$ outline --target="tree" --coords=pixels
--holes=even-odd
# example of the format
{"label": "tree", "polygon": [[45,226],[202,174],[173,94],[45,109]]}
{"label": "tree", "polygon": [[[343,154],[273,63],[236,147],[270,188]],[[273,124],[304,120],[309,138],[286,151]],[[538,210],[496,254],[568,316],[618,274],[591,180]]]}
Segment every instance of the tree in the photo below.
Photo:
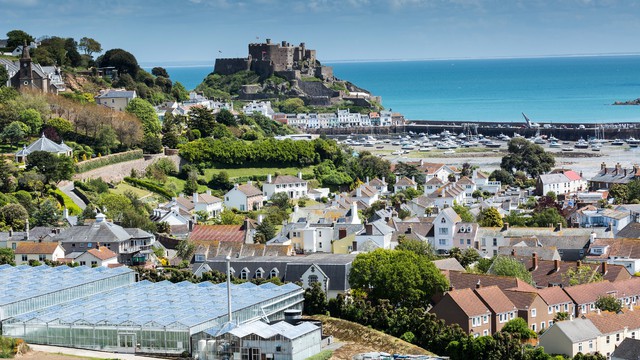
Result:
{"label": "tree", "polygon": [[37,110],[33,109],[26,109],[21,112],[19,116],[20,121],[28,126],[30,130],[30,134],[38,134],[42,128],[43,122],[40,114]]}
{"label": "tree", "polygon": [[181,240],[176,246],[176,255],[182,259],[185,260],[190,261],[193,256],[195,252],[196,248],[195,244],[192,241],[188,240]]}
{"label": "tree", "polygon": [[0,88],[5,87],[9,79],[9,75],[5,67],[0,67]]}
{"label": "tree", "polygon": [[282,210],[286,210],[290,208],[290,201],[289,197],[286,192],[278,192],[280,193],[273,194],[270,200],[272,204]]}
{"label": "tree", "polygon": [[15,256],[14,251],[10,248],[0,248],[0,265],[5,265],[5,264],[13,266],[15,266]]}
{"label": "tree", "polygon": [[280,105],[280,111],[286,113],[294,114],[299,113],[303,113],[307,112],[302,99],[295,97],[297,98],[292,98],[284,100]]}
{"label": "tree", "polygon": [[173,85],[171,89],[171,94],[176,101],[181,102],[189,99],[189,94],[185,87],[179,82],[177,80]]}
{"label": "tree", "polygon": [[58,203],[49,198],[42,202],[33,215],[34,225],[37,226],[53,226],[58,225],[62,218],[62,215],[58,207],[59,207]]}
{"label": "tree", "polygon": [[480,212],[479,217],[479,225],[483,227],[503,227],[503,222],[502,217],[497,209],[493,207],[487,207]]}
{"label": "tree", "polygon": [[566,320],[570,318],[570,317],[568,312],[557,312],[553,320],[555,324],[557,322]]}
{"label": "tree", "polygon": [[64,155],[55,155],[55,154],[43,151],[36,151],[28,155],[26,169],[29,170],[34,170],[45,177],[45,182],[52,182],[56,183],[62,180],[70,180],[74,172],[74,166],[72,158]]}
{"label": "tree", "polygon": [[495,275],[516,277],[528,283],[533,285],[533,281],[531,273],[527,269],[524,264],[517,260],[517,259],[505,256],[497,256],[488,272]]}
{"label": "tree", "polygon": [[375,301],[386,299],[393,305],[420,306],[426,306],[431,296],[437,292],[446,290],[448,286],[448,281],[428,258],[409,251],[377,249],[372,252],[359,254],[353,261],[349,277],[349,282],[353,288],[367,293],[370,300]]}
{"label": "tree", "polygon": [[145,153],[152,154],[157,154],[163,151],[162,141],[158,135],[149,133],[144,135],[143,140],[141,147]]}
{"label": "tree", "polygon": [[11,203],[5,205],[0,208],[0,222],[2,222],[7,226],[15,230],[20,230],[25,229],[26,221],[29,217],[27,210],[20,204]]}
{"label": "tree", "polygon": [[602,275],[600,272],[594,270],[591,266],[587,265],[581,265],[575,268],[569,268],[562,276],[563,281],[566,282],[571,286],[579,285],[588,283],[599,282],[603,280]]}
{"label": "tree", "polygon": [[107,51],[101,56],[96,60],[100,67],[107,67],[111,66],[115,67],[120,75],[127,74],[134,78],[136,77],[140,68],[136,59],[132,54],[124,50],[120,49],[112,49]]}
{"label": "tree", "polygon": [[7,125],[4,129],[0,135],[4,140],[8,141],[11,145],[16,146],[20,142],[24,140],[26,136],[29,132],[29,127],[21,121],[14,121]]}
{"label": "tree", "polygon": [[471,213],[469,209],[469,208],[456,202],[452,207],[452,208],[460,217],[463,222],[475,222],[475,217]]}
{"label": "tree", "polygon": [[528,226],[537,227],[546,227],[552,225],[561,224],[564,228],[566,225],[566,220],[558,211],[555,207],[551,208],[547,208],[540,211],[534,212],[528,222]]}
{"label": "tree", "polygon": [[168,78],[170,77],[166,69],[162,67],[155,67],[151,69],[151,74],[157,77],[161,77]]}
{"label": "tree", "polygon": [[69,120],[59,117],[54,118],[50,119],[46,122],[46,126],[55,129],[58,134],[59,135],[64,138],[65,135],[72,133],[74,129],[72,124]]}
{"label": "tree", "polygon": [[84,37],[80,39],[78,46],[82,52],[83,51],[86,55],[92,56],[93,53],[100,53],[102,50],[101,44],[97,41],[92,38]]}
{"label": "tree", "polygon": [[516,318],[509,320],[504,326],[501,331],[506,333],[510,333],[518,338],[522,341],[528,341],[526,340],[537,338],[537,334],[533,330],[529,329],[527,322],[523,318],[517,317]]}
{"label": "tree", "polygon": [[268,217],[265,217],[262,221],[256,228],[256,239],[253,240],[258,243],[264,243],[272,239],[276,234],[276,229],[274,225]]}
{"label": "tree", "polygon": [[209,183],[209,187],[213,189],[226,191],[231,189],[233,187],[233,183],[230,180],[228,173],[225,171],[221,171],[217,174],[213,174],[211,179]]}
{"label": "tree", "polygon": [[198,173],[195,171],[190,171],[188,174],[183,190],[184,194],[192,194],[198,192]]}
{"label": "tree", "polygon": [[112,149],[115,149],[118,145],[118,141],[117,136],[113,127],[109,126],[102,126],[98,132],[96,138],[95,149],[102,154],[106,155],[111,153]]}
{"label": "tree", "polygon": [[535,178],[539,175],[550,171],[555,164],[555,160],[552,154],[545,151],[540,145],[534,144],[523,138],[514,138],[508,142],[508,154],[502,158],[500,168],[511,173],[519,170],[528,173],[530,176]]}
{"label": "tree", "polygon": [[194,106],[190,108],[189,117],[187,121],[188,127],[192,130],[199,130],[203,137],[211,136],[214,127],[216,118],[212,111],[204,107],[200,106]]}
{"label": "tree", "polygon": [[454,247],[449,251],[449,257],[455,258],[462,266],[466,268],[468,266],[476,262],[481,258],[479,254],[476,250],[472,248],[468,248],[461,250],[460,248]]}
{"label": "tree", "polygon": [[12,50],[19,46],[24,45],[25,41],[28,45],[35,40],[35,38],[24,31],[20,30],[12,30],[6,33],[7,39],[7,47]]}
{"label": "tree", "polygon": [[221,124],[228,126],[237,126],[237,123],[234,116],[230,111],[225,109],[221,109],[219,113],[216,116],[216,121]]}
{"label": "tree", "polygon": [[494,170],[489,176],[490,181],[500,181],[502,185],[512,185],[514,182],[514,178],[512,173],[508,171],[501,169],[496,169],[498,170]]}
{"label": "tree", "polygon": [[153,106],[147,101],[143,99],[139,98],[133,98],[129,103],[125,109],[126,112],[132,114],[138,118],[142,122],[143,130],[145,134],[153,134],[158,135],[161,131],[161,125],[158,118],[157,114]]}
{"label": "tree", "polygon": [[627,185],[623,184],[613,184],[609,190],[609,196],[614,199],[615,203],[618,204],[623,204],[627,202],[630,198],[629,193],[629,189]]}
{"label": "tree", "polygon": [[319,314],[324,315],[327,310],[327,304],[326,295],[323,290],[320,282],[313,282],[309,288],[305,289],[304,298],[304,307],[303,307],[305,314],[310,315],[314,315]]}
{"label": "tree", "polygon": [[409,251],[421,256],[425,256],[432,260],[436,258],[434,248],[426,241],[422,241],[417,239],[407,238],[403,234],[398,236],[398,244],[395,249],[400,250]]}

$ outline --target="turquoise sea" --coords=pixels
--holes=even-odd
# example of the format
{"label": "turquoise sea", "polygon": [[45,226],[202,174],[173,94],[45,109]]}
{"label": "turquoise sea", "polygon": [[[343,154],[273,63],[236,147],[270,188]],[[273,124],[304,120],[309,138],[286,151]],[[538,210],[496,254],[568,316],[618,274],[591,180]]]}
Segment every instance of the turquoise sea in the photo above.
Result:
{"label": "turquoise sea", "polygon": [[[404,114],[408,120],[448,120],[522,122],[522,111],[535,122],[607,123],[640,121],[640,106],[611,106],[613,102],[640,98],[640,55],[623,56],[603,56],[454,60],[354,62],[326,62],[334,68],[335,77],[347,80],[381,97],[385,107]],[[209,66],[166,67],[172,79],[182,82],[188,89],[194,88],[213,68]]]}

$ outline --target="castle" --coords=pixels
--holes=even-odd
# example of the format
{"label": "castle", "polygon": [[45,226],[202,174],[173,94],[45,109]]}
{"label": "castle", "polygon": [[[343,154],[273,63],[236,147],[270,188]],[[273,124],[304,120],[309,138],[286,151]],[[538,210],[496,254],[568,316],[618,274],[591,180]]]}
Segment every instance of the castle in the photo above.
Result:
{"label": "castle", "polygon": [[252,43],[248,45],[248,58],[228,58],[216,59],[214,70],[215,73],[223,75],[229,75],[237,72],[250,70],[265,78],[275,74],[286,78],[290,80],[298,79],[302,76],[312,76],[327,81],[333,80],[333,69],[327,66],[323,66],[316,60],[316,50],[307,49],[305,43],[301,43],[297,46],[293,46],[289,43],[285,41],[278,43],[272,43],[270,39],[266,39],[266,43]]}

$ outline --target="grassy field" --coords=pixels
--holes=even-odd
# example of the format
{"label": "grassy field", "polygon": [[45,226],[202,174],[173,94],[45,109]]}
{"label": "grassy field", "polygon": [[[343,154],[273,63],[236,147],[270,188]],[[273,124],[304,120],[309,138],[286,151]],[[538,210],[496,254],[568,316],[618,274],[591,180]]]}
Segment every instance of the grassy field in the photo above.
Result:
{"label": "grassy field", "polygon": [[145,197],[146,196],[153,195],[153,193],[145,189],[138,188],[128,184],[124,182],[122,182],[116,186],[115,189],[112,189],[111,192],[122,195],[126,192],[132,192],[139,198]]}
{"label": "grassy field", "polygon": [[204,177],[206,180],[210,180],[212,175],[222,171],[226,171],[230,178],[245,177],[256,175],[265,175],[270,174],[274,175],[276,173],[296,176],[300,170],[304,174],[309,174],[313,172],[313,167],[309,166],[301,169],[296,167],[287,167],[283,168],[277,167],[262,167],[258,168],[254,167],[250,168],[212,168],[204,170]]}

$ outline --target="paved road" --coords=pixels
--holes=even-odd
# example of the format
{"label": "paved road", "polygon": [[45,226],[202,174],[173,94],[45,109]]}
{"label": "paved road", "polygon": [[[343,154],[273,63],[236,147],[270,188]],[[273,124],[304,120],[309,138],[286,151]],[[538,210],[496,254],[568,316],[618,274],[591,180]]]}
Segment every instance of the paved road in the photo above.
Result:
{"label": "paved road", "polygon": [[162,358],[147,357],[128,354],[112,353],[80,349],[42,345],[28,344],[30,348],[36,351],[51,353],[58,353],[81,357],[86,357],[98,359],[114,359],[114,358],[122,360],[156,360]]}
{"label": "paved road", "polygon": [[73,182],[68,181],[64,181],[59,184],[59,189],[65,194],[71,198],[76,205],[78,205],[83,211],[86,207],[86,204],[73,192],[74,186]]}

